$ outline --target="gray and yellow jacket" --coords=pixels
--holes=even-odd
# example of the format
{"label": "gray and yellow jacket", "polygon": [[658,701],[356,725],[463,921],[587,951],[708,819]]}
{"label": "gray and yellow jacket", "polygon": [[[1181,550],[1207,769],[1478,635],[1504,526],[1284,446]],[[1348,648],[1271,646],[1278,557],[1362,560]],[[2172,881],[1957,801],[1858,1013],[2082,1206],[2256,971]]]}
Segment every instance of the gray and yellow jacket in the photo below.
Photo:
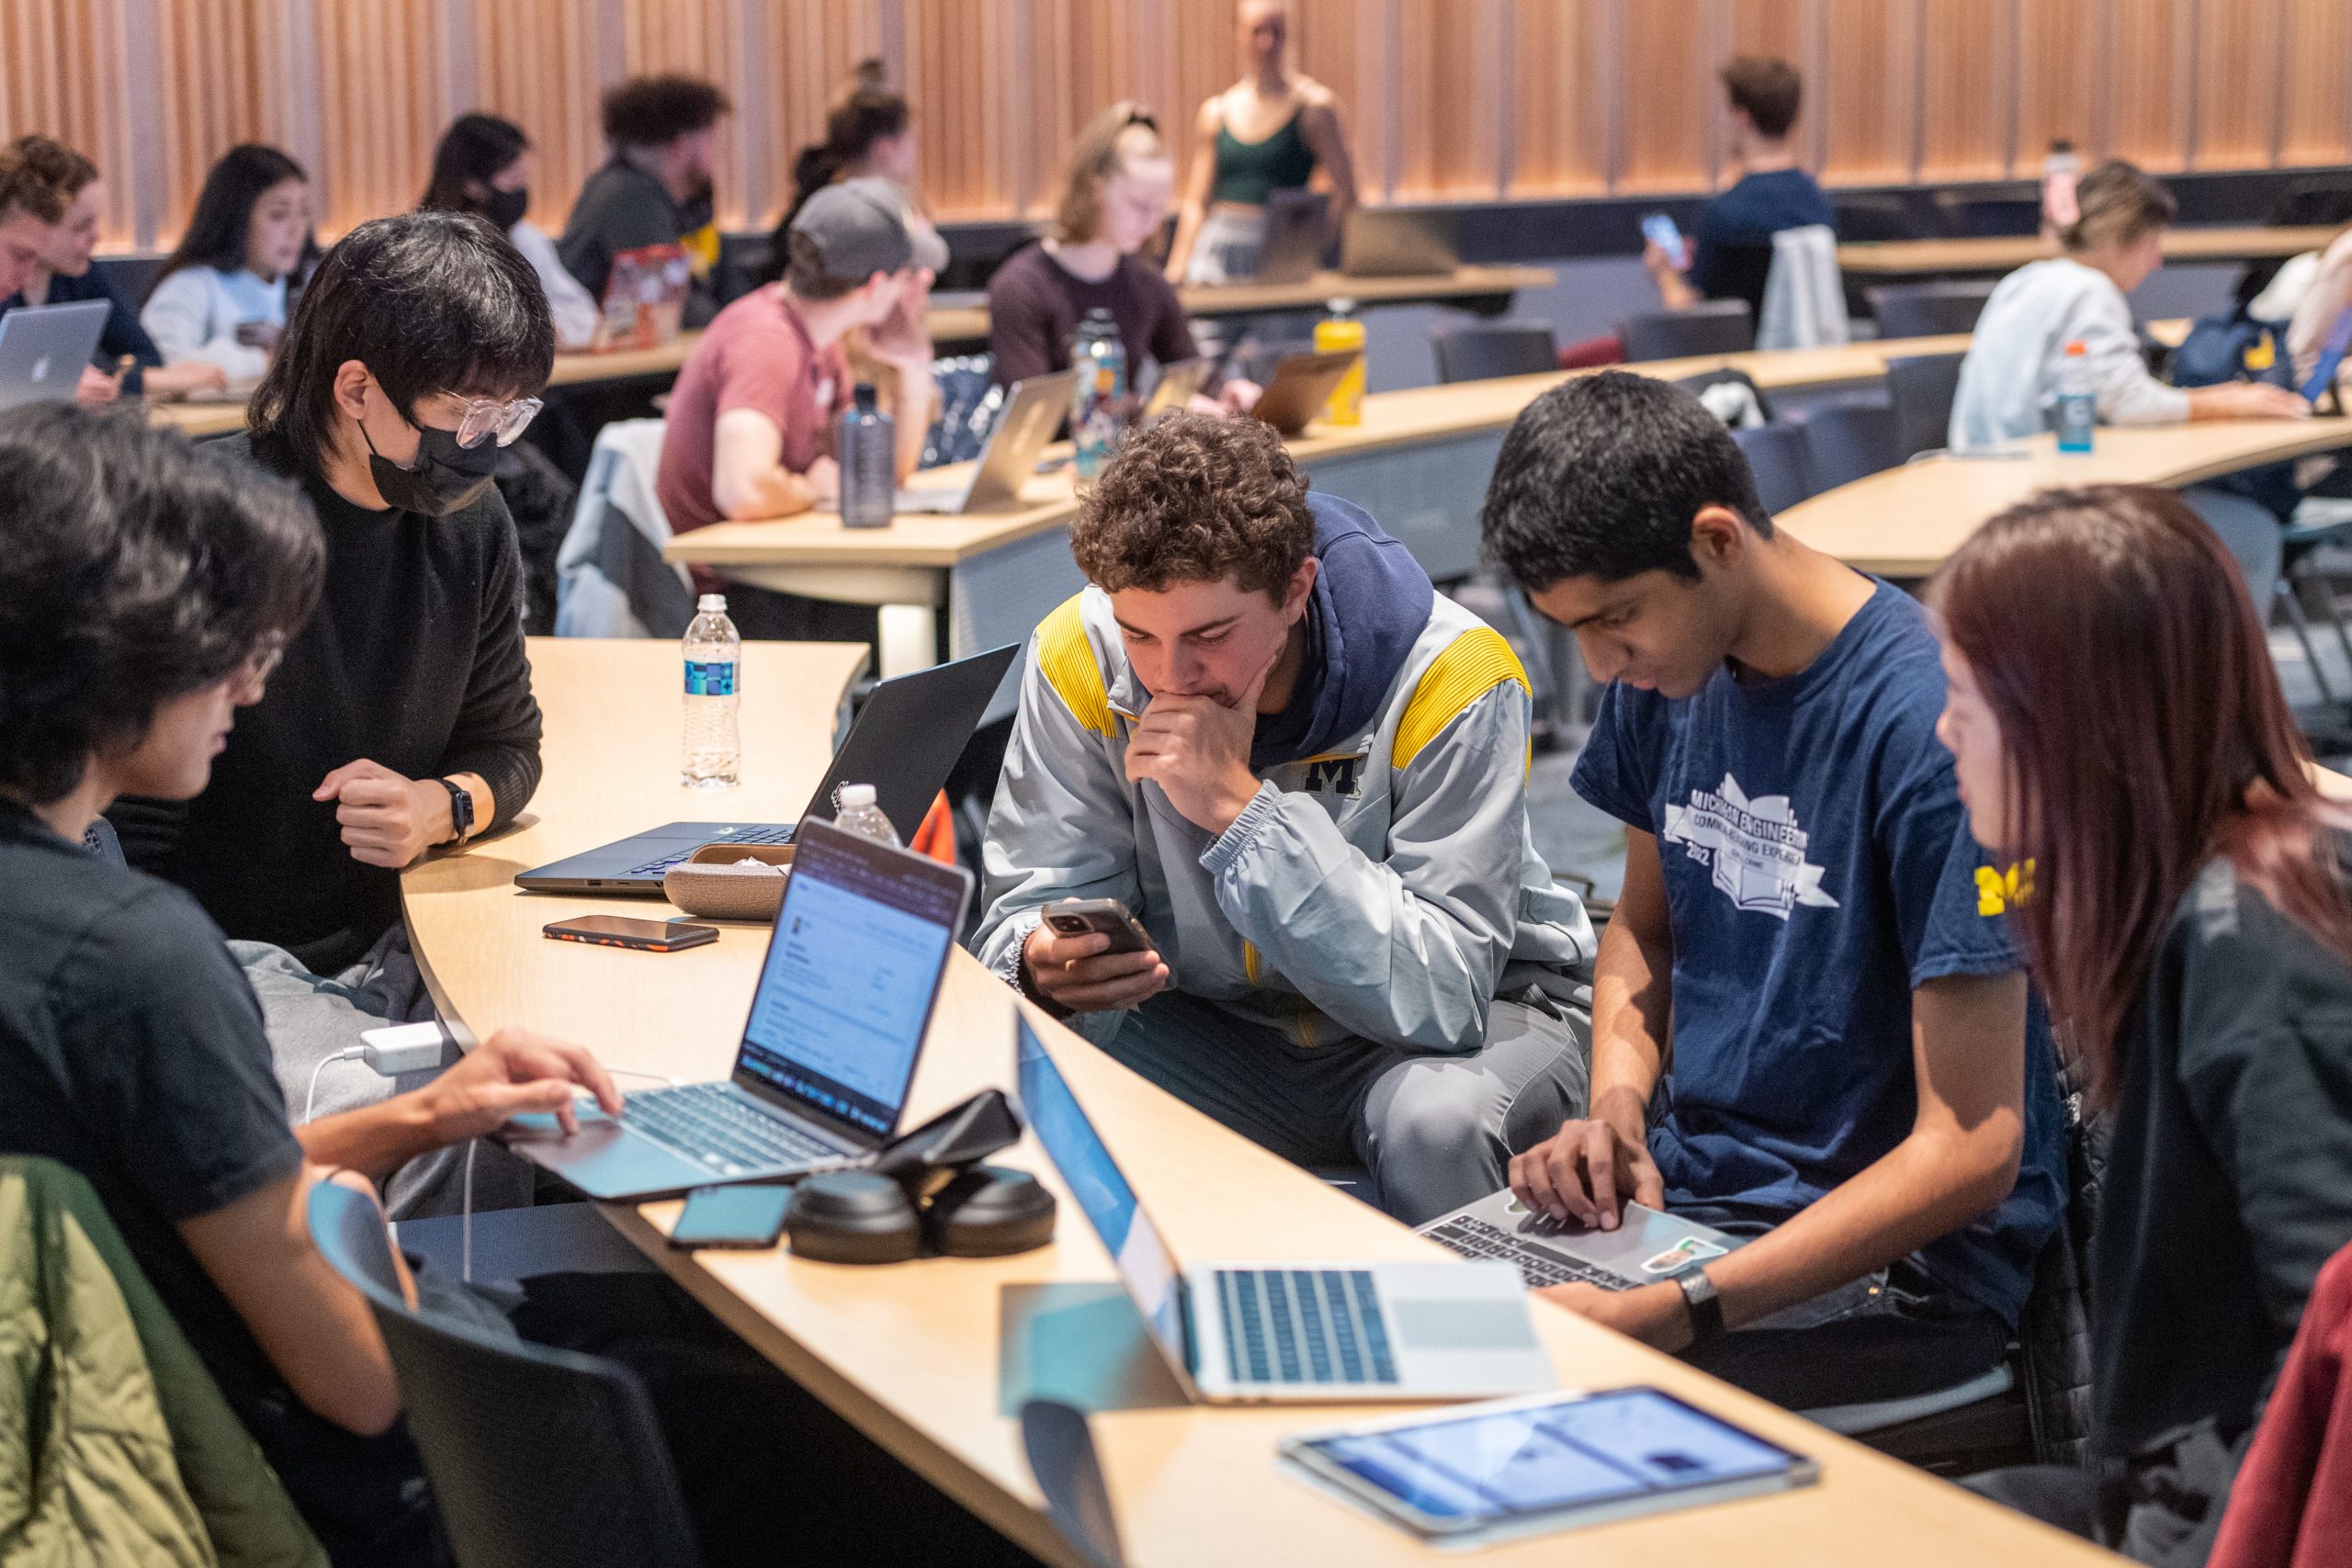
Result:
{"label": "gray and yellow jacket", "polygon": [[1289,737],[1272,737],[1262,718],[1251,764],[1264,784],[1227,832],[1214,836],[1180,815],[1157,783],[1129,784],[1125,765],[1125,739],[1151,699],[1128,663],[1107,594],[1091,586],[1050,615],[1036,633],[985,848],[988,908],[975,948],[998,974],[1017,982],[1022,947],[1049,901],[1115,897],[1136,912],[1170,968],[1172,986],[1311,1047],[1351,1036],[1431,1054],[1471,1053],[1484,1044],[1490,1001],[1536,985],[1566,998],[1589,974],[1596,940],[1578,898],[1557,885],[1529,838],[1526,796],[1531,699],[1523,669],[1502,637],[1468,611],[1435,594],[1409,553],[1351,503],[1315,494],[1320,577],[1307,614],[1308,655]]}

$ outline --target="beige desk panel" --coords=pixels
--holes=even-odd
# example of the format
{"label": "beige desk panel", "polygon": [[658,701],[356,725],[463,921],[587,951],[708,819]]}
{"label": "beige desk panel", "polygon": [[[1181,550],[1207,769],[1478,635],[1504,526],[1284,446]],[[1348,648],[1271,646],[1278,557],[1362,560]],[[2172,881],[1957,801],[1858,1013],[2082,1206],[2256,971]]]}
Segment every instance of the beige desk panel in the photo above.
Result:
{"label": "beige desk panel", "polygon": [[[1838,245],[1837,255],[1841,271],[1855,274],[1914,276],[2006,271],[2059,254],[2057,245],[2035,236],[1854,243]],[[2324,248],[2343,230],[2324,227],[2284,227],[2174,228],[2165,232],[2162,249],[2167,262],[2230,261],[2281,258]]]}

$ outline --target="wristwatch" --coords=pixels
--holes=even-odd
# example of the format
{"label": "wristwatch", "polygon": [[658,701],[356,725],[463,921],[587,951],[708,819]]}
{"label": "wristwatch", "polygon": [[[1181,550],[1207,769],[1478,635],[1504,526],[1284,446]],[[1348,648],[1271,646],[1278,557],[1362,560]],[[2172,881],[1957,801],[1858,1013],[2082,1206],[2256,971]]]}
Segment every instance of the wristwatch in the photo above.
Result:
{"label": "wristwatch", "polygon": [[1691,1268],[1674,1277],[1682,1293],[1691,1323],[1694,1345],[1703,1344],[1721,1336],[1725,1330],[1722,1305],[1714,1286],[1702,1268]]}
{"label": "wristwatch", "polygon": [[469,791],[447,777],[435,780],[450,794],[454,841],[462,844],[474,829],[474,805]]}

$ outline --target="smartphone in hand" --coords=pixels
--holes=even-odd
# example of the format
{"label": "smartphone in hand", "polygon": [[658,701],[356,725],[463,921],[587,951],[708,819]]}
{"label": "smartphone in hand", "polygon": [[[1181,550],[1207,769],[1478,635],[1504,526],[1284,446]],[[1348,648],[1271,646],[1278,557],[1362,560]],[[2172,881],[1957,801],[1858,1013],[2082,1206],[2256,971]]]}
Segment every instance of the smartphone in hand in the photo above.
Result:
{"label": "smartphone in hand", "polygon": [[1067,901],[1045,907],[1042,920],[1057,937],[1071,937],[1098,932],[1110,938],[1107,954],[1151,951],[1156,944],[1122,901],[1112,897]]}

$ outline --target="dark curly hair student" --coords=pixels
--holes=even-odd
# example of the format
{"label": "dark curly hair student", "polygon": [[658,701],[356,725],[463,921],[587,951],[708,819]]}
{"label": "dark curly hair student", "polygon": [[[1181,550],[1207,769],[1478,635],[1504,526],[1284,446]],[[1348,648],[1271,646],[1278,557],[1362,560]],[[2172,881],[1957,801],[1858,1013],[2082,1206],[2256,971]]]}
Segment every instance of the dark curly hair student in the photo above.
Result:
{"label": "dark curly hair student", "polygon": [[1134,433],[1081,505],[1071,533],[1072,554],[1084,576],[1108,592],[1135,587],[1155,592],[1174,582],[1214,581],[1232,573],[1241,588],[1280,596],[1315,546],[1315,521],[1306,502],[1306,486],[1274,428],[1257,421],[1181,412]]}

